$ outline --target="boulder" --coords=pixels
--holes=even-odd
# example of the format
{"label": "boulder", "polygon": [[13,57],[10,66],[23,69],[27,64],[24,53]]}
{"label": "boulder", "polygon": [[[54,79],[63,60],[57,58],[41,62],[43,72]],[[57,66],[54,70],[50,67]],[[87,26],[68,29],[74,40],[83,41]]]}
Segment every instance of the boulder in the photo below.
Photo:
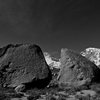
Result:
{"label": "boulder", "polygon": [[89,96],[94,97],[97,95],[95,91],[91,90],[83,90],[78,92],[75,94],[81,96],[85,96],[85,97],[89,95]]}
{"label": "boulder", "polygon": [[57,78],[58,80],[59,86],[63,86],[65,87],[69,86],[69,87],[71,86],[76,88],[77,86],[77,88],[81,86],[85,86],[83,85],[87,86],[93,82],[99,82],[100,80],[99,76],[100,74],[100,69],[93,63],[86,58],[75,52],[71,50],[69,50],[65,48],[66,49],[62,49],[61,52],[61,60],[60,58],[61,64],[61,68],[59,74]]}
{"label": "boulder", "polygon": [[49,84],[50,81],[52,76],[51,77],[51,72],[48,65],[47,64],[44,57],[42,52],[39,46],[32,44],[21,44],[15,45],[9,44],[11,45],[8,45],[2,48],[0,48],[0,86],[3,87],[15,87],[13,88],[20,86],[22,86],[22,84],[27,85],[27,87],[32,87],[36,86],[40,88],[41,86],[41,88]]}

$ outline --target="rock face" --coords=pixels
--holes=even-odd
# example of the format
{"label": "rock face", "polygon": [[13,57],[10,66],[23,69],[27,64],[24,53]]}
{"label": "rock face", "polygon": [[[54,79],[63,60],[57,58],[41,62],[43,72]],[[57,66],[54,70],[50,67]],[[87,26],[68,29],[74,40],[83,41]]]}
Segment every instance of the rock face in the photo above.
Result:
{"label": "rock face", "polygon": [[94,63],[98,66],[100,66],[100,49],[98,48],[89,48],[85,49],[85,50],[81,52],[81,55],[85,57]]}
{"label": "rock face", "polygon": [[58,82],[60,86],[68,86],[79,87],[84,85],[88,85],[92,82],[96,81],[96,82],[100,80],[98,76],[100,75],[100,71],[98,67],[93,63],[84,57],[77,53],[73,51],[66,49],[62,49],[61,52],[61,67],[58,77]]}
{"label": "rock face", "polygon": [[[0,85],[4,87],[16,87],[22,84],[27,84],[27,86],[29,82],[30,86],[37,85],[40,83],[46,85],[48,84],[51,79],[51,73],[47,64],[45,60],[42,52],[39,46],[32,44],[26,44],[24,45],[21,44],[17,45],[8,45],[2,48],[0,48]],[[45,80],[45,84],[44,82]],[[42,88],[42,85],[41,86]]]}

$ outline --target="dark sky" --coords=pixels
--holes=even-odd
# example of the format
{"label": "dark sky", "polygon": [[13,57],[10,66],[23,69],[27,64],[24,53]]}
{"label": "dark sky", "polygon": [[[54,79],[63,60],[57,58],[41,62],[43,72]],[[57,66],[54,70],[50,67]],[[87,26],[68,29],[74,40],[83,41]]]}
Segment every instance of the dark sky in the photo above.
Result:
{"label": "dark sky", "polygon": [[99,0],[0,0],[0,46],[5,45],[9,43],[28,43],[32,42],[37,44],[45,51],[51,52],[60,50],[62,48],[69,48],[74,50],[79,51],[83,50],[88,47],[96,47],[100,48],[100,9],[99,4],[100,6]]}

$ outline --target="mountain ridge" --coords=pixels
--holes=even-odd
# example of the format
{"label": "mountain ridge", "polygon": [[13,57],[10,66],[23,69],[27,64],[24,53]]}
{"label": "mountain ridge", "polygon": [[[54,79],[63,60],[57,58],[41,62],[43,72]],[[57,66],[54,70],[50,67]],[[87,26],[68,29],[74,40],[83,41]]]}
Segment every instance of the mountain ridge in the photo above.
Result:
{"label": "mountain ridge", "polygon": [[47,53],[49,52],[44,52],[44,56],[47,63],[51,68],[52,70],[53,67],[58,68],[60,68],[60,63],[61,65],[60,61],[61,60],[54,57],[50,55],[52,54]]}
{"label": "mountain ridge", "polygon": [[[81,55],[85,57],[92,62],[98,66],[100,66],[100,48],[90,47],[87,48],[79,53],[81,54]],[[52,55],[52,53],[44,52],[44,56],[46,61],[48,65],[52,68],[54,67],[55,68],[60,68],[61,62],[60,61],[60,57]],[[60,54],[59,53],[59,55],[60,55]]]}
{"label": "mountain ridge", "polygon": [[90,48],[86,48],[84,51],[83,50],[80,54],[88,59],[92,62],[93,62],[98,66],[100,66],[100,49],[99,48],[89,47]]}

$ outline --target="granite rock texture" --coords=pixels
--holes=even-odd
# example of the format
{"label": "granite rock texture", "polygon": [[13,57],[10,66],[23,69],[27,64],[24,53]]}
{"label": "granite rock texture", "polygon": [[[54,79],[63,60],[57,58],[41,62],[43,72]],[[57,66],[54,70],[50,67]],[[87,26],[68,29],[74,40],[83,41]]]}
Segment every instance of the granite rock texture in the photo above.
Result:
{"label": "granite rock texture", "polygon": [[[48,65],[47,64],[44,57],[41,49],[38,45],[32,44],[18,44],[16,45],[10,44],[2,48],[0,48],[0,86],[3,87],[16,87],[22,84],[26,85],[31,87],[37,85],[37,87],[41,86],[40,87],[48,85],[50,80],[51,80],[51,72]],[[44,85],[39,85],[40,83]]]}
{"label": "granite rock texture", "polygon": [[61,68],[59,74],[57,78],[58,78],[58,82],[60,86],[64,86],[68,87],[66,86],[78,87],[86,85],[86,86],[92,83],[93,82],[99,82],[100,78],[99,79],[100,72],[99,68],[93,63],[86,58],[75,52],[71,50],[64,48],[66,49],[62,49],[61,52],[61,60],[60,58],[61,64]]}

